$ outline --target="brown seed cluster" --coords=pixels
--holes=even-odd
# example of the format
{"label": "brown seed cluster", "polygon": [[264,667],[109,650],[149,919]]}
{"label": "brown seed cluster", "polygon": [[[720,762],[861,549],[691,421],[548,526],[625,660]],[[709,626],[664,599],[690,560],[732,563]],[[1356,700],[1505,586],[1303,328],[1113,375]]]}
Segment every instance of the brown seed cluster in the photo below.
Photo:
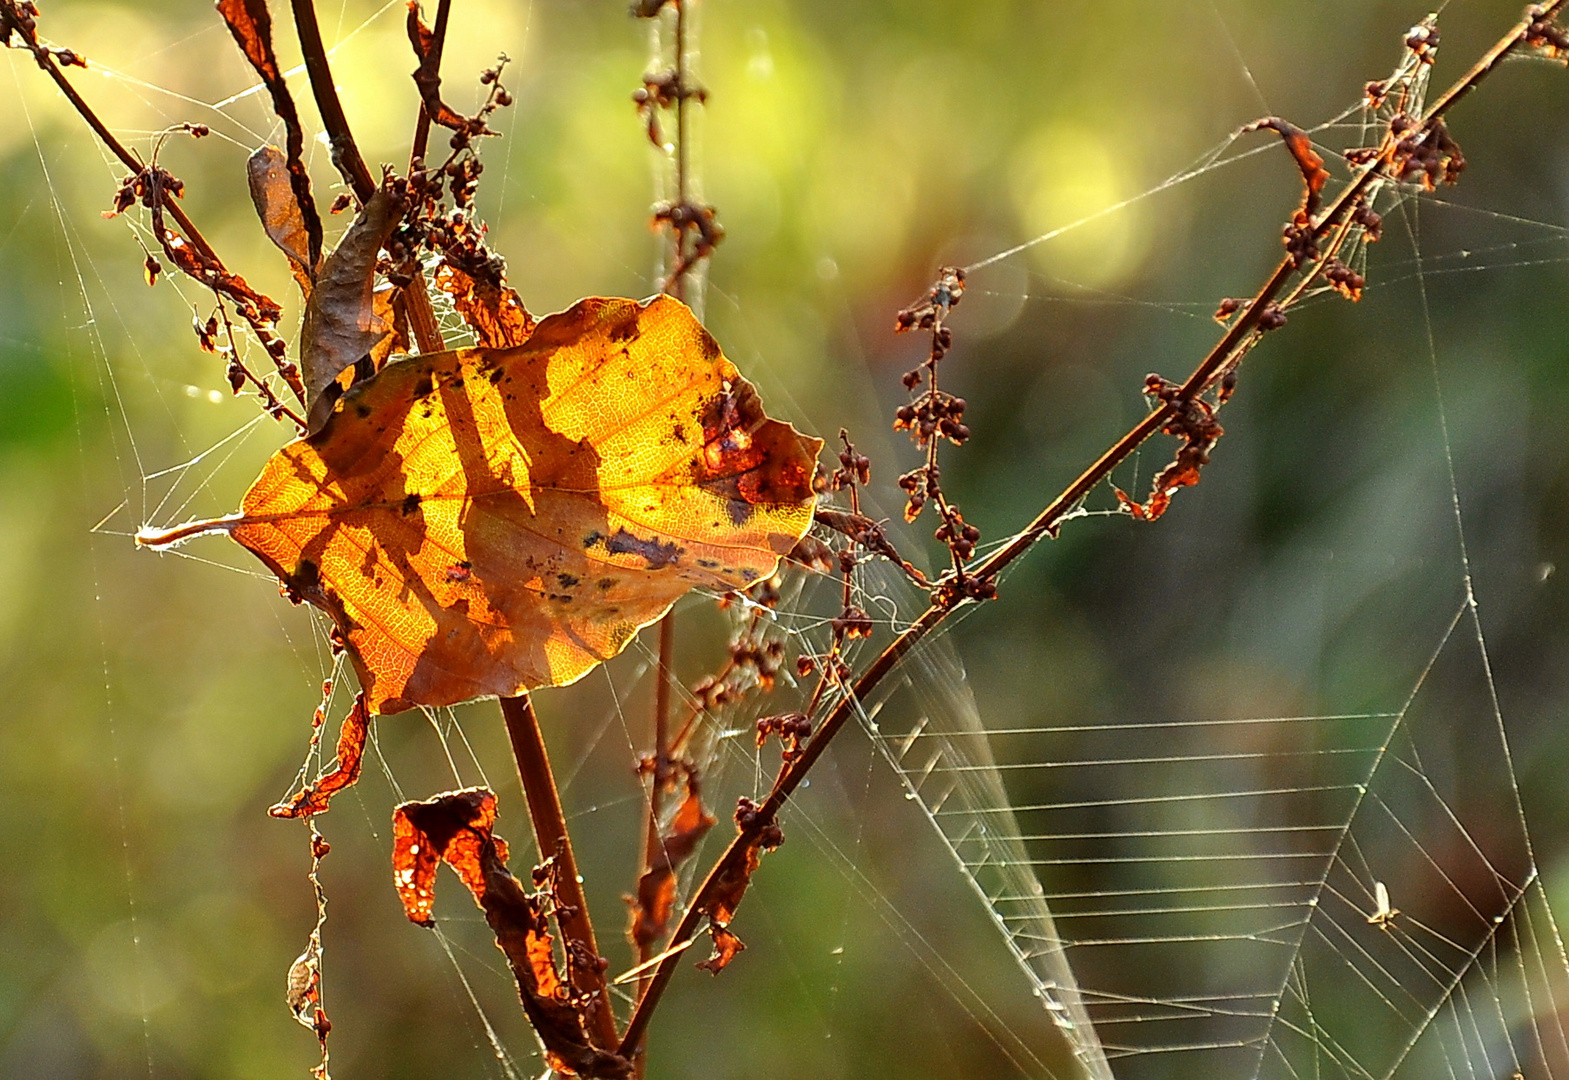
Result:
{"label": "brown seed cluster", "polygon": [[809,717],[797,711],[778,715],[762,717],[756,723],[756,746],[761,749],[772,737],[778,737],[783,747],[782,755],[784,760],[788,761],[799,755],[802,745],[811,736],[812,726]]}
{"label": "brown seed cluster", "polygon": [[1534,3],[1527,10],[1527,16],[1532,19],[1524,39],[1527,44],[1551,59],[1564,59],[1569,56],[1569,31],[1546,14],[1548,8],[1546,4]]}
{"label": "brown seed cluster", "polygon": [[1396,139],[1388,167],[1389,174],[1402,183],[1419,183],[1425,190],[1432,191],[1440,184],[1455,184],[1466,165],[1461,148],[1449,134],[1442,119],[1434,120],[1425,127],[1408,114],[1399,113],[1390,122],[1390,133]]}

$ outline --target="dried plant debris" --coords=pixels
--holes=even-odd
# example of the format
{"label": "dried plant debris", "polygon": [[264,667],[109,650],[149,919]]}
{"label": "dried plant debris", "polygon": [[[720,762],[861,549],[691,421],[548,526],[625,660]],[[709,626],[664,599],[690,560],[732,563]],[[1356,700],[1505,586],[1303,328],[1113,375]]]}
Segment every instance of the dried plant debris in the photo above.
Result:
{"label": "dried plant debris", "polygon": [[376,191],[322,265],[315,289],[306,305],[300,341],[302,377],[307,391],[309,430],[315,433],[325,424],[343,390],[338,378],[365,358],[392,330],[377,313],[374,298],[375,272],[379,255],[406,208],[399,184],[389,181]]}
{"label": "dried plant debris", "polygon": [[371,718],[366,706],[364,692],[357,694],[350,710],[342,723],[336,747],[335,763],[332,770],[312,783],[305,784],[301,790],[269,809],[270,816],[281,818],[308,817],[328,811],[332,796],[358,782]]}
{"label": "dried plant debris", "polygon": [[1322,191],[1330,175],[1324,167],[1324,160],[1313,148],[1311,139],[1305,131],[1277,117],[1267,117],[1242,127],[1240,134],[1269,129],[1279,134],[1302,174],[1305,187],[1303,202],[1284,230],[1284,243],[1296,267],[1318,257],[1315,215],[1322,204]]}
{"label": "dried plant debris", "polygon": [[323,1005],[323,949],[322,934],[326,919],[326,896],[320,881],[321,861],[331,851],[330,846],[312,824],[310,830],[311,869],[308,878],[313,890],[317,914],[317,920],[309,936],[306,947],[291,965],[287,973],[285,999],[291,1013],[299,1024],[313,1031],[320,1045],[321,1061],[310,1073],[317,1080],[329,1080],[329,1062],[328,1037],[333,1027]]}
{"label": "dried plant debris", "polygon": [[[594,999],[574,992],[562,976],[548,924],[554,902],[548,889],[531,895],[507,868],[508,850],[504,840],[493,835],[496,812],[496,796],[483,787],[441,794],[422,802],[403,803],[393,811],[393,880],[409,919],[419,925],[432,926],[436,871],[444,861],[457,873],[482,911],[513,971],[525,1012],[545,1047],[548,1065],[557,1072],[575,1076],[617,1078],[631,1075],[632,1063],[615,1053],[594,1047],[588,1040],[585,1016]],[[535,876],[541,883],[549,880],[549,868]]]}
{"label": "dried plant debris", "polygon": [[409,0],[406,22],[407,35],[419,63],[412,75],[426,113],[431,121],[454,132],[449,143],[454,151],[467,149],[475,137],[496,134],[488,129],[487,119],[495,109],[512,104],[511,94],[499,83],[499,69],[488,72],[489,78],[482,77],[482,83],[491,87],[489,98],[475,115],[465,117],[449,106],[440,96],[441,45],[437,35],[423,22],[417,0]]}
{"label": "dried plant debris", "polygon": [[433,276],[436,287],[451,297],[456,311],[474,333],[476,346],[506,348],[523,345],[534,330],[535,322],[516,291],[505,285],[503,276],[499,273],[474,275],[445,260]]}
{"label": "dried plant debris", "polygon": [[[308,299],[314,283],[315,261],[311,253],[311,238],[294,192],[283,152],[272,146],[263,146],[251,154],[247,161],[247,178],[251,198],[267,236],[288,258],[303,295]],[[319,238],[315,247],[319,257]]]}
{"label": "dried plant debris", "polygon": [[695,853],[698,845],[717,820],[703,806],[696,769],[683,763],[686,792],[660,835],[659,846],[651,855],[650,864],[639,877],[636,895],[627,899],[631,908],[630,939],[644,954],[665,935],[674,906],[679,868]]}
{"label": "dried plant debris", "polygon": [[1569,29],[1565,29],[1557,20],[1547,14],[1548,8],[1546,4],[1536,3],[1527,8],[1527,17],[1532,20],[1525,37],[1525,43],[1550,59],[1563,60],[1569,57]]}
{"label": "dried plant debris", "polygon": [[763,820],[760,806],[747,797],[738,799],[735,820],[746,843],[737,857],[725,866],[717,883],[708,896],[703,910],[708,920],[713,949],[709,958],[697,963],[697,967],[716,975],[726,967],[746,945],[728,928],[765,851],[772,851],[783,843],[783,834],[776,822]]}
{"label": "dried plant debris", "polygon": [[1424,190],[1433,191],[1440,183],[1454,185],[1467,164],[1461,149],[1450,135],[1443,120],[1437,119],[1425,124],[1401,112],[1390,121],[1390,132],[1396,141],[1388,165],[1388,173],[1401,183],[1418,183]]}
{"label": "dried plant debris", "polygon": [[1152,373],[1147,378],[1144,392],[1166,406],[1175,406],[1176,411],[1160,430],[1184,440],[1174,459],[1155,478],[1148,502],[1141,504],[1120,489],[1114,489],[1118,501],[1135,520],[1156,521],[1169,507],[1173,495],[1179,487],[1197,485],[1202,467],[1208,463],[1211,450],[1224,432],[1216,420],[1214,407],[1202,399],[1183,400],[1180,385]]}
{"label": "dried plant debris", "polygon": [[[281,156],[295,206],[295,216],[304,232],[303,251],[298,256],[281,242],[272,230],[269,213],[262,213],[269,235],[293,259],[303,267],[307,276],[313,273],[321,255],[323,236],[322,222],[315,204],[307,171],[303,160],[304,134],[302,125],[272,44],[270,15],[265,0],[218,0],[216,6],[240,48],[268,89],[276,113],[286,128],[287,154]],[[256,179],[252,173],[252,196],[256,198]]]}

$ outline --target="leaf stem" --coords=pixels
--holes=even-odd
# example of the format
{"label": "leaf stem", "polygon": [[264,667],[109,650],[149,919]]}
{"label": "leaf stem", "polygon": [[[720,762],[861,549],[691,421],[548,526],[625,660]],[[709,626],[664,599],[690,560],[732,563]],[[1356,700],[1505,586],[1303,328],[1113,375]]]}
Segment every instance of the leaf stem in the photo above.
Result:
{"label": "leaf stem", "polygon": [[531,698],[526,694],[499,700],[524,792],[541,860],[552,857],[557,859],[558,919],[567,947],[567,971],[576,976],[575,987],[594,999],[585,1025],[600,1050],[617,1046],[616,1024],[604,982],[603,968],[557,788]]}
{"label": "leaf stem", "polygon": [[[660,824],[666,787],[672,772],[671,762],[672,750],[670,723],[675,637],[674,612],[670,611],[659,622],[659,645],[653,723],[654,744],[650,773],[650,785],[638,879],[652,869],[661,852]],[[638,966],[647,965],[658,954],[657,941],[638,941]],[[636,1077],[645,1076],[646,1057],[640,1052],[623,1055],[633,1058]],[[649,972],[638,979],[639,996],[645,993],[653,976],[651,966]],[[638,895],[635,882],[633,895]],[[641,1051],[641,1043],[633,1050]]]}

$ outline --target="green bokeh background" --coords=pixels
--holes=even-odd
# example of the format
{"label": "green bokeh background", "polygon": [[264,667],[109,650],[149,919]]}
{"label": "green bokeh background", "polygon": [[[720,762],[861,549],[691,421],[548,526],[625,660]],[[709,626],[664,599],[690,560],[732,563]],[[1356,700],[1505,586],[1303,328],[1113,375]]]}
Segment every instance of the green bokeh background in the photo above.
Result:
{"label": "green bokeh background", "polygon": [[[101,217],[121,173],[25,54],[8,53],[0,83],[0,497],[0,1076],[267,1078],[306,1075],[316,1048],[282,1006],[283,976],[313,921],[303,834],[264,815],[296,774],[327,658],[317,626],[219,539],[189,546],[190,561],[134,550],[135,528],[227,512],[284,432],[235,399],[187,327],[201,291],[171,274],[149,291],[132,229]],[[1389,67],[1419,8],[1398,0],[1112,2],[704,0],[699,13],[704,108],[696,154],[727,234],[711,268],[707,323],[778,414],[819,435],[848,427],[874,459],[882,504],[914,454],[887,427],[920,342],[891,335],[892,316],[946,262],[971,262],[1146,191],[1267,110],[1309,125],[1336,114]],[[1423,316],[1405,225],[1392,216],[1363,303],[1306,307],[1251,357],[1213,464],[1155,528],[1107,517],[1076,522],[1008,577],[1002,598],[951,633],[988,725],[1287,715],[1397,707],[1464,591]],[[1568,576],[1569,400],[1565,241],[1569,224],[1569,86],[1561,66],[1511,63],[1453,115],[1470,164],[1461,184],[1419,210],[1426,285],[1472,575],[1539,863],[1554,899],[1569,896]],[[1049,1025],[946,854],[854,731],[815,780],[737,920],[750,948],[720,980],[683,970],[653,1031],[651,1076],[1038,1076],[1017,1043],[1051,1060]],[[1137,202],[973,276],[946,371],[971,404],[972,445],[947,456],[950,491],[993,540],[1019,525],[1141,414],[1143,374],[1184,375],[1214,340],[1213,303],[1253,289],[1279,256],[1278,231],[1301,181],[1274,149]],[[616,0],[456,0],[444,67],[451,101],[474,100],[473,76],[505,49],[517,104],[500,115],[480,193],[492,241],[532,310],[556,311],[582,296],[648,293],[658,253],[646,220],[658,163],[629,100],[649,57],[649,31]],[[324,819],[333,1064],[339,1078],[500,1075],[469,994],[436,940],[402,920],[385,866],[390,805],[453,785],[436,731],[408,714],[379,726],[397,793],[378,767]],[[187,209],[229,263],[299,316],[283,264],[257,228],[241,180],[247,150],[279,135],[258,93],[212,110],[253,81],[208,3],[49,3],[43,30],[94,63],[73,77],[115,130],[145,154],[159,128],[186,121],[211,123],[218,138],[169,141],[161,160],[188,183]],[[577,688],[539,696],[612,969],[629,965],[618,931],[636,854],[634,751],[645,740],[648,688],[633,654]],[[319,4],[347,112],[371,162],[402,159],[415,106],[401,4]],[[448,878],[441,913],[473,991],[524,1075],[541,1069],[479,919]],[[1445,10],[1438,79],[1446,83],[1518,16],[1517,4],[1464,0]],[[458,715],[502,802],[504,835],[527,833],[493,704]],[[715,665],[715,624],[706,601],[693,605],[680,668],[690,679]],[[236,434],[185,476],[151,477]],[[312,167],[323,203],[336,182],[319,144]],[[1467,732],[1456,726],[1448,765],[1465,762]],[[1483,705],[1455,686],[1456,715]]]}

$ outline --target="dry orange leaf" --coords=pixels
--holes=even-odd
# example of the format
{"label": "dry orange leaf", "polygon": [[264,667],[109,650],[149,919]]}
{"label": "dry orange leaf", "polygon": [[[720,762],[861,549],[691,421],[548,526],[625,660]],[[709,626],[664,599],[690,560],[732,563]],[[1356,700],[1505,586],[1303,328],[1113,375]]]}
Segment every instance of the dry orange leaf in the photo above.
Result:
{"label": "dry orange leaf", "polygon": [[139,536],[139,543],[159,547],[207,531],[226,531],[274,570],[291,594],[328,612],[347,646],[373,714],[570,683],[612,656],[691,588],[737,589],[769,576],[812,523],[815,462],[822,443],[766,416],[755,393],[684,304],[663,295],[647,302],[592,297],[540,322],[521,347],[433,353],[392,364],[342,397],[321,430],[278,451],[245,497],[240,515]]}

